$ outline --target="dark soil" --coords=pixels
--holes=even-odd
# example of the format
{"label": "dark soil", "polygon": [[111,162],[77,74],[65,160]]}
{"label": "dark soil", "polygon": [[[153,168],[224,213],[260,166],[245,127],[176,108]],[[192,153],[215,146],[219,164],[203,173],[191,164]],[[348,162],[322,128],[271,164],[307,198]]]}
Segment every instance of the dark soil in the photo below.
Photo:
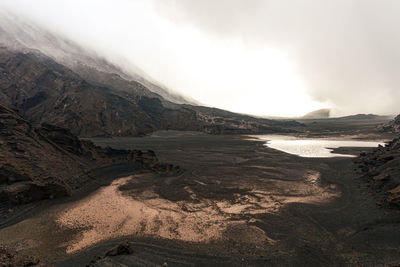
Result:
{"label": "dark soil", "polygon": [[[262,142],[246,140],[242,137],[198,135],[192,134],[175,136],[166,134],[158,137],[93,139],[96,144],[121,149],[151,149],[157,152],[160,161],[180,166],[183,172],[175,175],[149,175],[124,185],[119,188],[125,194],[134,197],[149,188],[163,198],[173,202],[190,204],[205,201],[212,203],[228,203],[232,206],[246,205],[249,198],[264,201],[257,192],[262,192],[271,199],[271,205],[278,208],[260,213],[256,203],[242,212],[231,214],[227,220],[234,223],[225,229],[220,240],[203,243],[134,235],[102,242],[75,254],[67,255],[59,248],[43,248],[59,253],[42,258],[41,262],[53,263],[57,266],[148,266],[160,266],[165,262],[170,266],[357,266],[383,266],[400,263],[400,213],[396,210],[388,209],[377,204],[368,185],[354,170],[355,166],[351,158],[302,158],[265,147]],[[126,239],[130,242],[134,253],[107,257],[106,253]],[[249,229],[262,230],[273,242],[254,242],[258,235],[249,235]],[[59,233],[61,239],[70,240],[71,232]],[[34,249],[23,250],[19,253],[34,253]],[[100,183],[105,175],[100,175],[95,179]],[[0,233],[6,233],[8,228],[2,228]],[[107,179],[119,176],[115,173]],[[307,180],[315,176],[319,179]],[[221,210],[222,215],[227,213]]]}

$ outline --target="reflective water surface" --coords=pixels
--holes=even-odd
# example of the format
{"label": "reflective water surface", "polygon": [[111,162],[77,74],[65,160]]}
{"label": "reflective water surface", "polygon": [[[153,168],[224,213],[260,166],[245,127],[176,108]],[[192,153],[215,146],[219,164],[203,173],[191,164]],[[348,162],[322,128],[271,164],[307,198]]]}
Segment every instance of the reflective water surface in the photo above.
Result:
{"label": "reflective water surface", "polygon": [[375,141],[366,141],[343,139],[337,138],[333,139],[317,138],[301,138],[292,136],[278,135],[257,135],[252,137],[266,141],[265,145],[271,148],[276,149],[288,153],[304,157],[356,157],[353,155],[346,154],[332,153],[333,149],[341,147],[377,147],[379,144],[384,145],[384,143]]}

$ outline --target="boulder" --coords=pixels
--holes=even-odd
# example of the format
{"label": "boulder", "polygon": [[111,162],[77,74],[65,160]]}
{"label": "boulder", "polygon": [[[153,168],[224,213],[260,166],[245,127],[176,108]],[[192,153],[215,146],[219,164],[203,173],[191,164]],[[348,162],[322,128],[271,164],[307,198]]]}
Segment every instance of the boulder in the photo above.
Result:
{"label": "boulder", "polygon": [[128,255],[133,253],[134,251],[132,244],[128,241],[124,241],[111,249],[105,253],[105,257],[109,256]]}

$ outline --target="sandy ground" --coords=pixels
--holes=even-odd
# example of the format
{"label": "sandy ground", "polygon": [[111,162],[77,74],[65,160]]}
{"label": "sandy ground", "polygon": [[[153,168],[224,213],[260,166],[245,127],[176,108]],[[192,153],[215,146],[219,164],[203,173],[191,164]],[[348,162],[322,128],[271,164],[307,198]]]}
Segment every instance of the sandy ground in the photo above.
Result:
{"label": "sandy ground", "polygon": [[400,217],[399,212],[381,209],[370,195],[367,187],[353,171],[354,166],[349,158],[315,159],[302,158],[264,147],[262,143],[234,137],[181,135],[177,137],[171,136],[137,138],[98,139],[97,143],[118,148],[134,147],[140,149],[147,148],[155,150],[162,161],[179,165],[186,171],[176,176],[166,176],[149,173],[126,175],[111,172],[113,180],[89,194],[58,201],[44,203],[26,218],[0,230],[0,243],[16,247],[21,253],[37,255],[45,261],[54,263],[58,266],[83,266],[121,240],[128,239],[134,243],[136,253],[99,260],[96,266],[157,266],[166,261],[171,266],[205,265],[220,266],[270,265],[277,266],[341,266],[356,265],[375,266],[400,263]]}
{"label": "sandy ground", "polygon": [[101,189],[87,197],[74,203],[58,214],[57,222],[61,227],[65,227],[73,229],[84,229],[76,240],[72,240],[71,244],[67,249],[67,253],[73,253],[77,251],[88,247],[105,240],[126,236],[134,234],[144,236],[151,236],[156,238],[177,239],[185,241],[200,242],[206,242],[212,239],[219,239],[222,231],[225,227],[224,218],[215,211],[212,206],[202,203],[195,206],[196,210],[192,212],[184,211],[177,203],[161,198],[153,192],[149,191],[145,191],[141,194],[133,197],[127,196],[122,194],[118,187],[125,184],[129,180],[144,178],[142,175],[121,178],[113,182],[111,185]]}
{"label": "sandy ground", "polygon": [[149,190],[144,191],[139,194],[126,195],[119,190],[120,186],[125,185],[129,182],[134,184],[137,180],[144,179],[155,174],[143,174],[126,177],[116,180],[110,185],[100,189],[87,197],[71,204],[57,215],[57,223],[62,227],[73,229],[84,229],[76,239],[72,240],[66,251],[68,253],[74,253],[105,240],[132,235],[149,236],[156,238],[161,238],[185,241],[206,243],[223,239],[222,233],[230,226],[243,224],[245,230],[243,239],[251,243],[276,242],[267,236],[264,231],[255,226],[246,227],[247,222],[242,220],[232,220],[232,215],[246,215],[266,213],[277,213],[281,207],[289,203],[310,203],[317,204],[327,202],[340,195],[333,185],[326,189],[318,184],[319,172],[307,172],[302,181],[275,185],[281,188],[283,195],[261,190],[253,190],[251,195],[237,195],[233,205],[230,201],[215,201],[207,199],[200,199],[188,185],[184,188],[196,202],[179,201],[175,202],[162,198],[153,191]]}

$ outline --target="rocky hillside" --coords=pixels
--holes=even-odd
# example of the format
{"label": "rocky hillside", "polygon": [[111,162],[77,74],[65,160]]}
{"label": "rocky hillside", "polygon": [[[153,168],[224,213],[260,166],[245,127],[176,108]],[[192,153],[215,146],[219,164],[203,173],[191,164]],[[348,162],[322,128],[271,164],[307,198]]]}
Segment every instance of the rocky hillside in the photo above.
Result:
{"label": "rocky hillside", "polygon": [[107,89],[88,83],[73,72],[43,55],[37,52],[15,52],[3,47],[0,51],[0,76],[0,96],[1,104],[16,108],[22,116],[34,124],[49,123],[70,129],[74,134],[82,136],[109,135],[137,135],[143,132],[150,132],[155,129],[149,118],[137,104],[111,93]]}
{"label": "rocky hillside", "polygon": [[[60,64],[69,68],[75,72],[83,75],[87,74],[91,75],[90,69],[94,69],[104,73],[111,73],[119,76],[134,83],[143,85],[154,95],[158,95],[167,100],[176,103],[195,103],[152,80],[145,72],[130,62],[125,71],[119,67],[94,52],[84,48],[76,43],[66,38],[56,34],[29,20],[25,21],[19,17],[13,15],[0,12],[0,42],[6,46],[17,50],[30,49],[37,50],[50,57]],[[141,91],[136,92],[140,95]]]}
{"label": "rocky hillside", "polygon": [[18,110],[21,115],[36,126],[43,123],[47,123],[70,129],[73,134],[84,137],[103,136],[138,136],[150,133],[157,130],[184,130],[199,131],[216,134],[243,133],[268,133],[292,131],[301,124],[294,122],[286,122],[254,118],[211,108],[174,104],[153,93],[143,86],[137,83],[125,80],[120,75],[100,73],[95,69],[84,75],[87,79],[83,78],[74,72],[38,51],[28,50],[14,50],[4,47],[0,47],[0,103]]}
{"label": "rocky hillside", "polygon": [[43,199],[69,195],[89,179],[86,174],[89,169],[119,162],[130,162],[134,168],[139,169],[143,168],[158,171],[177,171],[172,166],[159,163],[153,151],[145,152],[135,150],[129,151],[125,150],[103,149],[95,146],[89,141],[82,141],[65,129],[47,124],[40,128],[35,128],[28,122],[10,109],[0,105],[0,204],[5,202],[15,204],[22,204]]}
{"label": "rocky hillside", "polygon": [[378,129],[384,132],[391,133],[400,134],[400,115],[399,115],[391,121],[385,124],[379,126]]}
{"label": "rocky hillside", "polygon": [[400,138],[396,138],[384,147],[382,145],[370,153],[362,153],[355,161],[363,175],[364,179],[368,181],[379,199],[380,204],[386,204],[400,208]]}

